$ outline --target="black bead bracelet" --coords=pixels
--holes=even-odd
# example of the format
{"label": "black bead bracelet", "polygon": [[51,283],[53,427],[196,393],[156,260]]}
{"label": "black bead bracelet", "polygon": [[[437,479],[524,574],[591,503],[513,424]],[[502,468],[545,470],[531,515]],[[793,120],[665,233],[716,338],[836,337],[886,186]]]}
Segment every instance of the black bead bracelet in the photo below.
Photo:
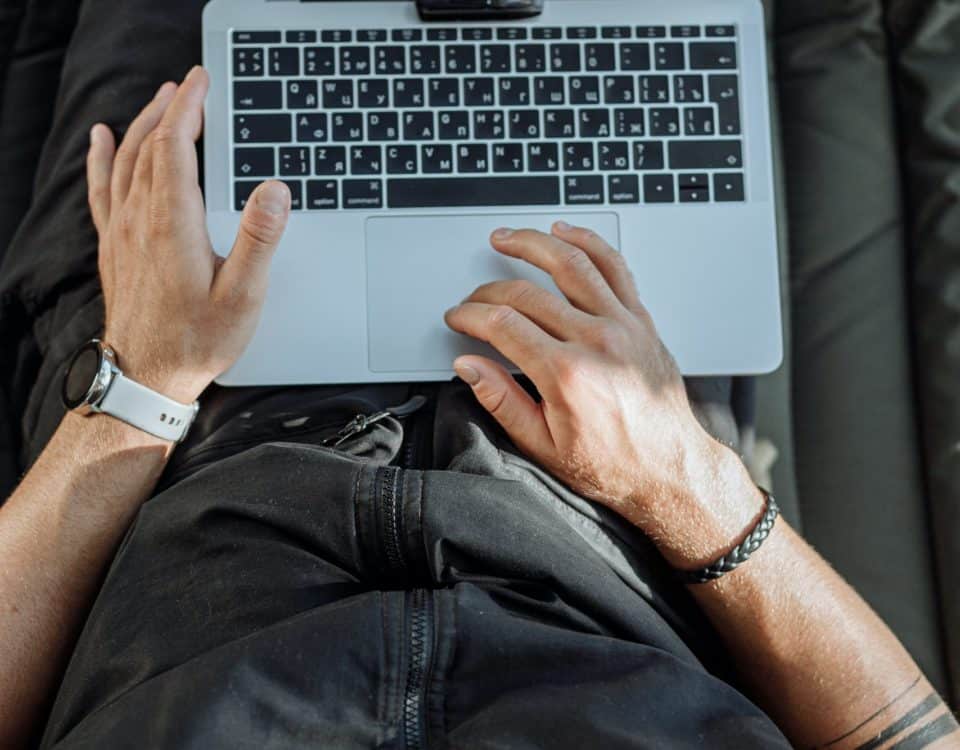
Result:
{"label": "black bead bracelet", "polygon": [[684,584],[698,584],[705,583],[715,580],[739,567],[751,557],[771,533],[776,519],[779,514],[779,508],[773,496],[767,491],[760,488],[766,499],[766,506],[765,511],[758,522],[743,541],[726,554],[708,566],[694,571],[676,571],[677,575]]}

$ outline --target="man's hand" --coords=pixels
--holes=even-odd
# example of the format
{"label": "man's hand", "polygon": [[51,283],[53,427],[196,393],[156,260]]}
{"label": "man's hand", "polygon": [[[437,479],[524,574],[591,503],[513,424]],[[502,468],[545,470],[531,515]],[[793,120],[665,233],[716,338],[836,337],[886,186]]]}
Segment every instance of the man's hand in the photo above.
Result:
{"label": "man's hand", "polygon": [[[536,403],[501,365],[483,357],[465,356],[454,362],[456,370],[520,449],[580,494],[604,504],[636,523],[662,545],[677,565],[704,561],[746,529],[763,504],[735,456],[709,437],[693,416],[678,367],[659,337],[650,316],[638,298],[636,287],[623,257],[592,231],[557,223],[551,236],[531,230],[500,230],[492,236],[493,247],[503,254],[527,261],[551,275],[565,299],[525,281],[503,281],[482,286],[445,316],[449,327],[489,343],[519,367],[535,384],[543,401]],[[742,506],[718,522],[694,518],[704,496],[734,474],[743,485]],[[713,523],[717,539],[712,539],[703,523]]]}
{"label": "man's hand", "polygon": [[214,254],[207,230],[195,144],[202,132],[203,102],[210,84],[205,70],[195,67],[180,86],[165,83],[130,127],[118,150],[110,129],[100,123],[93,128],[88,159],[89,203],[99,237],[99,266],[106,308],[105,341],[117,351],[121,367],[130,377],[178,401],[189,404],[241,355],[253,335],[266,293],[270,261],[285,229],[290,207],[289,189],[275,180],[259,186],[246,206],[235,246],[226,262]]}

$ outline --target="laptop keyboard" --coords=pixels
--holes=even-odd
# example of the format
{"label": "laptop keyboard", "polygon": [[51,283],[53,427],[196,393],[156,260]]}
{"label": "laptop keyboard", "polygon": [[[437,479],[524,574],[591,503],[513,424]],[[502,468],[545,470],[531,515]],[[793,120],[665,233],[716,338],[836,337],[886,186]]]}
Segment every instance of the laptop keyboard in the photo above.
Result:
{"label": "laptop keyboard", "polygon": [[268,177],[284,180],[291,188],[294,209],[313,210],[511,206],[558,206],[738,202],[745,200],[737,32],[735,26],[683,26],[415,28],[233,31],[230,39],[234,209],[241,210],[255,187]]}

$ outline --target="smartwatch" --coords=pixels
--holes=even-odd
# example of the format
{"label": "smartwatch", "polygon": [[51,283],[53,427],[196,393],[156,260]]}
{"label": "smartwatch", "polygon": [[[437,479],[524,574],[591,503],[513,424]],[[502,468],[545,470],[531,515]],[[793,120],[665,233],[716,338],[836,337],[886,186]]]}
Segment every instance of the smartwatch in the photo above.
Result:
{"label": "smartwatch", "polygon": [[178,443],[183,441],[195,418],[199,408],[199,402],[185,405],[164,396],[124,376],[117,364],[116,354],[100,340],[94,339],[81,346],[72,358],[64,376],[62,388],[62,400],[67,409],[83,415],[98,413],[108,414],[156,437]]}

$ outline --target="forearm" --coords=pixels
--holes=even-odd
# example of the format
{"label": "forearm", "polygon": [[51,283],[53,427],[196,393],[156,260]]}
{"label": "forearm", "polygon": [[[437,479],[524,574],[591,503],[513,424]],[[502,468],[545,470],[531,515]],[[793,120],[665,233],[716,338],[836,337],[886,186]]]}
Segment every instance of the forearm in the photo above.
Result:
{"label": "forearm", "polygon": [[[796,745],[806,747],[855,748],[885,733],[890,737],[871,747],[884,748],[928,727],[912,747],[935,748],[960,747],[960,733],[952,717],[900,643],[861,598],[780,518],[770,536],[747,563],[712,583],[690,586],[690,590],[726,642],[754,698],[773,716]],[[703,493],[691,508],[675,507],[673,516],[690,515],[700,519],[696,543],[677,534],[673,544],[662,538],[660,542],[672,564],[692,570],[723,554],[753,526],[763,509],[763,499],[738,460],[724,448],[719,467],[697,492]]]}
{"label": "forearm", "polygon": [[54,689],[94,597],[101,578],[131,520],[156,483],[170,452],[171,445],[105,415],[88,418],[68,414],[41,457],[0,511],[0,547],[5,558],[0,573],[0,676],[0,746],[19,746],[34,728]]}

